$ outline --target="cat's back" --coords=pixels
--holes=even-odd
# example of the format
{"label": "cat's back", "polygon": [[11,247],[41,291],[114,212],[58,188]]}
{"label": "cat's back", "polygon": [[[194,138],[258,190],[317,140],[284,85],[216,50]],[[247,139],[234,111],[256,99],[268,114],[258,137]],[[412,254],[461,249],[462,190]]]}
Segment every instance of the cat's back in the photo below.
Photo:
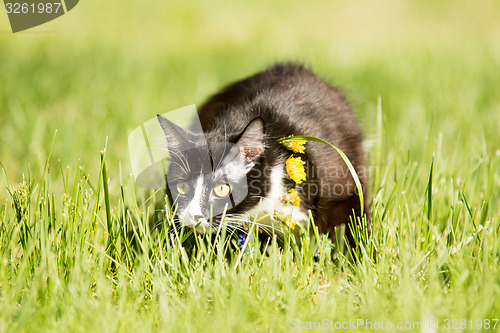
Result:
{"label": "cat's back", "polygon": [[[303,66],[294,64],[279,64],[259,73],[229,85],[220,92],[214,95],[201,107],[200,112],[202,122],[207,123],[213,118],[229,112],[244,111],[240,108],[254,108],[255,113],[265,113],[265,108],[272,112],[288,113],[293,110],[296,115],[307,114],[311,106],[315,108],[321,104],[328,106],[336,105],[338,110],[349,109],[349,105],[341,93],[336,89],[328,85],[311,71]],[[329,112],[324,111],[324,115],[328,116]]]}
{"label": "cat's back", "polygon": [[266,132],[273,139],[291,135],[303,135],[316,136],[336,144],[340,148],[355,159],[360,158],[360,152],[361,133],[355,116],[352,112],[350,104],[340,90],[330,85],[304,66],[293,64],[279,64],[245,79],[235,82],[210,98],[199,110],[199,114],[202,126],[205,131],[212,131],[223,128],[225,134],[240,133],[247,126],[249,122],[257,117],[263,118],[266,125]]}

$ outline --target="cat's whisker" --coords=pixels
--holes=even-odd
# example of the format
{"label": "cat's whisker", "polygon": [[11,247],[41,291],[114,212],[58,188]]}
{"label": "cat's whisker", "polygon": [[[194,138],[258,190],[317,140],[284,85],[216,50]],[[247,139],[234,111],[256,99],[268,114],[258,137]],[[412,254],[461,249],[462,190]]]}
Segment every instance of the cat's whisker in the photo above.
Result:
{"label": "cat's whisker", "polygon": [[231,230],[236,231],[243,232],[241,233],[247,234],[248,232],[248,230],[246,230],[241,227],[234,225],[225,225],[225,227]]}
{"label": "cat's whisker", "polygon": [[240,217],[242,218],[250,215],[243,213],[226,213],[225,216],[225,218],[230,217]]}
{"label": "cat's whisker", "polygon": [[164,221],[159,221],[153,226],[153,230],[159,227],[164,224]]}
{"label": "cat's whisker", "polygon": [[191,171],[190,166],[189,168],[189,163],[187,159],[184,155],[179,152],[173,151],[174,150],[169,150],[169,152],[171,155],[176,157],[182,162],[183,166],[179,165],[180,168],[181,166],[181,169],[188,172]]}
{"label": "cat's whisker", "polygon": [[179,224],[175,224],[173,228],[169,230],[169,235],[172,234],[176,234],[176,235],[181,231],[182,227],[183,226]]}
{"label": "cat's whisker", "polygon": [[150,212],[154,213],[161,212],[166,212],[166,210],[164,209],[155,209]]}
{"label": "cat's whisker", "polygon": [[[281,232],[279,226],[264,224],[256,222],[250,221],[245,221],[245,223],[253,224],[258,227],[262,229],[267,232],[277,231]],[[241,220],[227,220],[226,223],[233,226],[235,225],[239,225],[241,224]]]}
{"label": "cat's whisker", "polygon": [[154,139],[149,138],[150,142],[150,147],[157,149],[167,150],[167,138],[163,136],[162,137],[158,137],[152,138]]}
{"label": "cat's whisker", "polygon": [[187,177],[189,177],[190,176],[188,172],[188,171],[185,170],[185,167],[177,162],[171,160],[170,162],[170,166],[178,166],[181,172]]}
{"label": "cat's whisker", "polygon": [[[215,170],[219,169],[219,166],[220,168],[222,161],[223,163],[223,158],[220,158],[218,162],[217,167],[216,166]],[[227,148],[227,145],[224,145],[224,150],[222,154],[222,156],[225,156]],[[226,134],[225,132],[225,136],[226,138]]]}
{"label": "cat's whisker", "polygon": [[182,163],[184,164],[184,167],[189,168],[189,166],[186,157],[178,152],[173,151],[166,148],[157,148],[160,150],[168,151],[171,156],[171,158],[167,160],[173,162],[172,157],[176,157],[180,159],[182,162],[186,162],[186,164]]}
{"label": "cat's whisker", "polygon": [[266,198],[264,196],[258,195],[252,195],[251,198],[255,198],[260,200],[264,200]]}

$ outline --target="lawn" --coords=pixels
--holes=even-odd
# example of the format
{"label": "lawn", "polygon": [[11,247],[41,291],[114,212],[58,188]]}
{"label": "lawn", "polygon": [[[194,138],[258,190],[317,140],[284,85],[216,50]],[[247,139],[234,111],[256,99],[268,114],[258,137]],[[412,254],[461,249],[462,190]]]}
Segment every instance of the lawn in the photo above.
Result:
{"label": "lawn", "polygon": [[[0,332],[107,332],[290,331],[319,321],[325,329],[359,331],[405,325],[408,332],[426,331],[500,331],[500,207],[500,139],[500,43],[500,3],[494,0],[475,1],[317,1],[313,2],[267,1],[154,3],[111,0],[104,2],[81,1],[71,12],[47,24],[22,33],[12,34],[2,6],[0,19]],[[241,252],[219,238],[215,243],[199,235],[195,251],[184,242],[184,236],[170,232],[171,215],[165,209],[163,193],[137,187],[132,178],[126,137],[135,127],[159,114],[190,104],[199,104],[224,85],[282,61],[299,61],[309,66],[324,79],[340,87],[351,101],[364,133],[370,174],[370,193],[374,232],[353,252],[317,233],[302,233],[300,249],[290,237],[281,247],[272,242],[262,252],[258,247]],[[372,261],[373,243],[378,247],[377,262]]]}

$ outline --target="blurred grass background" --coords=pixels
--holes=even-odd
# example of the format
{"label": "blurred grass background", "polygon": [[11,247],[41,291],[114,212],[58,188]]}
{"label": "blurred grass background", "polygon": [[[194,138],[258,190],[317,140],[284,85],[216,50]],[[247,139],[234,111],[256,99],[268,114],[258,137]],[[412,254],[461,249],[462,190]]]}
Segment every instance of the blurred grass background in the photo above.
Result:
{"label": "blurred grass background", "polygon": [[39,174],[46,158],[55,130],[59,130],[51,159],[73,167],[80,159],[90,172],[98,173],[99,155],[107,136],[110,168],[116,169],[120,160],[125,171],[129,170],[126,144],[128,132],[156,114],[194,103],[198,105],[224,85],[260,70],[278,61],[301,61],[328,81],[341,87],[354,105],[367,139],[373,138],[377,98],[381,95],[384,114],[385,143],[391,151],[410,152],[417,160],[423,158],[429,140],[436,140],[442,132],[442,148],[446,155],[455,155],[457,163],[466,163],[472,154],[495,152],[499,147],[497,133],[500,122],[500,44],[499,2],[492,0],[479,3],[471,1],[315,1],[306,3],[295,1],[241,1],[237,3],[190,1],[177,2],[81,1],[74,10],[54,21],[22,33],[11,34],[6,13],[0,13],[0,159],[13,183],[20,181],[29,163],[32,173]]}

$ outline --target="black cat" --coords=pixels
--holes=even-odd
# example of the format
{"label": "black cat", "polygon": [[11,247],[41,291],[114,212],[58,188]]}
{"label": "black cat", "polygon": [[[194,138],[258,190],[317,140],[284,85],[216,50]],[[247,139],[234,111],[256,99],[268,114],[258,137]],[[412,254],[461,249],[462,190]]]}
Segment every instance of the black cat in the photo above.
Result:
{"label": "black cat", "polygon": [[[159,115],[158,119],[165,133],[172,160],[167,176],[168,188],[167,193],[175,205],[180,224],[205,230],[211,225],[217,227],[221,222],[231,228],[242,231],[242,225],[268,213],[268,218],[260,221],[258,225],[276,225],[279,216],[289,217],[288,222],[309,223],[309,211],[320,231],[333,235],[335,226],[348,223],[353,212],[360,216],[360,204],[355,184],[347,166],[336,151],[326,144],[308,141],[305,146],[305,152],[294,154],[305,161],[306,180],[297,182],[290,179],[284,164],[293,153],[276,140],[291,135],[301,135],[314,136],[332,143],[344,152],[355,167],[364,189],[364,213],[369,215],[361,132],[350,106],[342,93],[319,78],[309,70],[300,65],[286,64],[275,66],[265,71],[230,85],[209,99],[198,111],[203,133],[195,133],[181,128]],[[300,201],[293,204],[286,200],[291,189],[297,190]]]}

